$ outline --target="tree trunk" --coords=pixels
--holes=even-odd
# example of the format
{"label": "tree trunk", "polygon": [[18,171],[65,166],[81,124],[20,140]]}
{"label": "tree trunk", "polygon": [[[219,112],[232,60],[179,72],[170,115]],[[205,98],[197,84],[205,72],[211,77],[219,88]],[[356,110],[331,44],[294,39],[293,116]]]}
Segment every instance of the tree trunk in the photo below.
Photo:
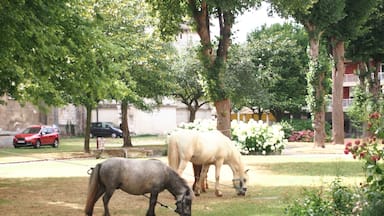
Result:
{"label": "tree trunk", "polygon": [[[314,141],[314,147],[325,147],[325,140],[326,136],[325,129],[325,102],[324,104],[325,90],[323,84],[325,77],[325,71],[317,71],[319,64],[319,49],[320,45],[319,38],[321,37],[321,33],[315,36],[313,31],[308,34],[312,35],[309,40],[310,44],[310,57],[311,61],[314,66],[313,70],[315,74],[312,74],[317,78],[314,80],[308,80],[308,88],[313,88],[314,92],[310,92],[310,93],[314,100],[310,106],[312,107],[311,110],[313,114]],[[307,26],[308,32],[315,28],[313,26]],[[321,101],[321,103],[318,102]]]}
{"label": "tree trunk", "polygon": [[196,114],[197,110],[193,105],[189,105],[188,108],[190,114],[189,117],[189,122],[194,122],[195,118],[196,118]]}
{"label": "tree trunk", "polygon": [[223,99],[225,100],[217,101],[214,103],[216,108],[217,118],[217,129],[230,138],[231,138],[230,118],[230,105],[231,107],[230,100],[228,99]]}
{"label": "tree trunk", "polygon": [[381,88],[379,76],[380,69],[381,63],[380,61],[376,61],[374,62],[375,66],[375,69],[371,71],[373,71],[373,79],[371,83],[372,83],[372,88],[370,88],[370,93],[372,94],[373,100],[373,104],[377,106],[373,108],[378,111],[379,111],[380,108],[378,107],[381,94]]}
{"label": "tree trunk", "polygon": [[[360,88],[365,90],[366,88],[366,77],[369,73],[368,67],[365,62],[361,61],[358,65],[360,73],[359,74],[359,84]],[[368,140],[369,134],[367,128],[368,130],[368,121],[366,120],[365,119],[362,123],[362,136],[365,141]],[[366,106],[365,109],[367,108]]]}
{"label": "tree trunk", "polygon": [[90,106],[86,106],[86,120],[85,131],[84,148],[84,152],[86,153],[90,153],[90,129],[91,121],[92,107]]}
{"label": "tree trunk", "polygon": [[332,71],[332,82],[333,80],[332,89],[332,126],[333,140],[333,144],[344,144],[344,124],[343,99],[343,79],[345,71],[344,60],[344,41],[335,41],[333,38],[332,42],[333,46],[332,49],[332,53],[335,63],[335,65]]}
{"label": "tree trunk", "polygon": [[128,124],[128,117],[127,119],[128,113],[128,102],[124,100],[121,102],[121,106],[122,120],[121,125],[123,133],[123,147],[133,147],[132,143],[129,129]]}
{"label": "tree trunk", "polygon": [[[326,135],[325,130],[325,104],[323,102],[316,110],[315,109],[313,122],[314,126],[314,146],[316,147],[320,147],[324,148],[325,146]],[[316,87],[315,85],[316,95],[315,100],[319,99],[323,100],[325,95],[325,91],[323,86],[322,84],[324,81],[324,73],[322,73],[319,77],[319,78],[318,82]]]}
{"label": "tree trunk", "polygon": [[210,35],[210,23],[209,6],[206,0],[201,1],[201,8],[196,7],[197,3],[196,0],[189,0],[188,3],[197,27],[197,32],[201,38],[200,42],[202,46],[201,53],[202,51],[202,61],[207,71],[206,77],[208,81],[209,94],[214,101],[217,113],[217,129],[223,132],[226,136],[230,137],[230,100],[228,99],[228,95],[225,88],[225,84],[224,75],[226,66],[225,63],[227,59],[228,50],[231,42],[230,38],[231,36],[231,29],[234,22],[234,14],[230,11],[224,10],[223,12],[222,8],[218,8],[216,12],[219,23],[220,34],[218,43],[218,47],[215,55],[212,50],[213,46]]}

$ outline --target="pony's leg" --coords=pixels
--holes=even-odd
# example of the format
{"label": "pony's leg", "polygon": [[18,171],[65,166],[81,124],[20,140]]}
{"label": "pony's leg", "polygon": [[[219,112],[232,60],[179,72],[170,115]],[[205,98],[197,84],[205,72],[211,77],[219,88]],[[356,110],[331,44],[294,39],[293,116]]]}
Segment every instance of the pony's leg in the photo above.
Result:
{"label": "pony's leg", "polygon": [[220,190],[220,186],[219,182],[220,178],[221,166],[223,165],[223,161],[221,159],[220,161],[216,161],[215,166],[215,181],[216,179],[215,186],[215,195],[219,197],[223,196],[222,195],[222,192]]}
{"label": "pony's leg", "polygon": [[110,188],[106,188],[106,191],[103,197],[104,211],[104,216],[110,216],[109,208],[108,206],[110,199],[112,196],[115,190],[115,189]]}
{"label": "pony's leg", "polygon": [[[202,186],[202,191],[205,192],[206,192],[206,189],[208,189],[208,183],[207,176],[203,179]],[[209,170],[209,166],[207,169],[207,173]]]}
{"label": "pony's leg", "polygon": [[183,175],[182,174],[186,167],[189,161],[187,160],[180,160],[179,166],[177,171],[179,175]]}
{"label": "pony's leg", "polygon": [[87,212],[87,215],[92,216],[93,214],[93,209],[95,204],[98,200],[103,194],[105,191],[104,187],[99,187],[97,192],[96,193],[96,194],[92,202],[93,202],[92,209],[88,214]]}
{"label": "pony's leg", "polygon": [[97,201],[102,196],[105,191],[104,187],[103,186],[99,186],[101,187],[98,187],[96,193],[91,202],[91,204],[88,211],[85,214],[88,216],[92,216],[93,214],[93,208],[94,208]]}
{"label": "pony's leg", "polygon": [[149,203],[149,207],[147,211],[146,216],[155,216],[155,206],[157,202],[158,194],[158,192],[151,192]]}
{"label": "pony's leg", "polygon": [[201,191],[201,186],[203,185],[204,181],[207,177],[207,173],[208,171],[209,165],[202,165],[202,167],[199,180],[197,184],[196,185],[195,191],[194,191],[196,196],[199,196]]}
{"label": "pony's leg", "polygon": [[[194,178],[195,179],[193,184],[192,188],[195,192],[196,188],[196,185],[199,181],[201,173],[202,167],[202,165],[193,164]],[[203,185],[201,186],[203,191],[204,193],[205,191],[205,189]],[[204,182],[203,183],[204,185]]]}

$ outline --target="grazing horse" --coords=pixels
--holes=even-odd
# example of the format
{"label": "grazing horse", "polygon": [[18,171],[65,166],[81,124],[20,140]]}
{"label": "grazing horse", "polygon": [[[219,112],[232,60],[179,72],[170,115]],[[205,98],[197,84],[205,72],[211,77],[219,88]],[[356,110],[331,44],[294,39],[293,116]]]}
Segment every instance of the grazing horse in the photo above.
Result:
{"label": "grazing horse", "polygon": [[130,194],[137,195],[143,195],[150,192],[149,208],[147,211],[146,216],[155,216],[155,207],[159,193],[166,189],[176,198],[176,208],[175,212],[182,216],[191,216],[191,209],[193,193],[185,180],[172,169],[164,163],[158,160],[151,159],[149,160],[138,160],[122,158],[110,158],[103,162],[98,164],[93,169],[90,178],[85,211],[86,215],[91,216],[93,213],[94,206],[98,199],[104,194],[103,198],[104,210],[104,215],[108,216],[110,215],[108,205],[110,199],[116,189],[120,189]]}
{"label": "grazing horse", "polygon": [[229,165],[233,173],[233,184],[238,195],[245,195],[246,191],[246,184],[248,179],[247,170],[244,170],[244,165],[241,159],[241,154],[232,143],[230,139],[217,130],[203,132],[192,130],[178,130],[169,135],[168,140],[168,160],[169,166],[176,170],[181,175],[186,167],[188,162],[192,162],[193,164],[202,165],[202,169],[199,182],[195,184],[195,195],[199,196],[202,183],[206,177],[210,165],[215,165],[215,177],[216,181],[215,186],[215,192],[216,196],[222,196],[219,186],[220,172],[222,165],[225,164]]}

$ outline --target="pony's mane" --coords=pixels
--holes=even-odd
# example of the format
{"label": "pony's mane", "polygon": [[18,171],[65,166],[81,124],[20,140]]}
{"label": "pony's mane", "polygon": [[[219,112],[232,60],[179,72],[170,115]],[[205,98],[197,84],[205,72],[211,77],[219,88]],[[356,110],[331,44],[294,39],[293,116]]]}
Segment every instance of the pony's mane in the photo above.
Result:
{"label": "pony's mane", "polygon": [[178,180],[178,182],[179,182],[186,187],[189,188],[187,181],[183,178],[175,171],[172,168],[168,167],[169,169],[169,173],[171,178]]}

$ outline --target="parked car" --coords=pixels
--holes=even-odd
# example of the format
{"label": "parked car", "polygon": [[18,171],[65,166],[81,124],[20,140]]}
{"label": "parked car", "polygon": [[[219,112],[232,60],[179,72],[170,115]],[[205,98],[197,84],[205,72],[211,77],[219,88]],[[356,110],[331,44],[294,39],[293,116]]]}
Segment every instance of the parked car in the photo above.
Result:
{"label": "parked car", "polygon": [[25,129],[20,133],[15,135],[13,139],[13,144],[15,148],[21,147],[32,146],[35,148],[40,148],[40,146],[45,145],[50,145],[56,149],[59,145],[59,135],[58,130],[56,130],[53,126],[41,125],[33,125]]}
{"label": "parked car", "polygon": [[93,122],[91,123],[90,132],[90,136],[91,138],[96,137],[113,137],[111,138],[123,137],[123,135],[122,130],[112,124],[113,123],[107,122]]}

